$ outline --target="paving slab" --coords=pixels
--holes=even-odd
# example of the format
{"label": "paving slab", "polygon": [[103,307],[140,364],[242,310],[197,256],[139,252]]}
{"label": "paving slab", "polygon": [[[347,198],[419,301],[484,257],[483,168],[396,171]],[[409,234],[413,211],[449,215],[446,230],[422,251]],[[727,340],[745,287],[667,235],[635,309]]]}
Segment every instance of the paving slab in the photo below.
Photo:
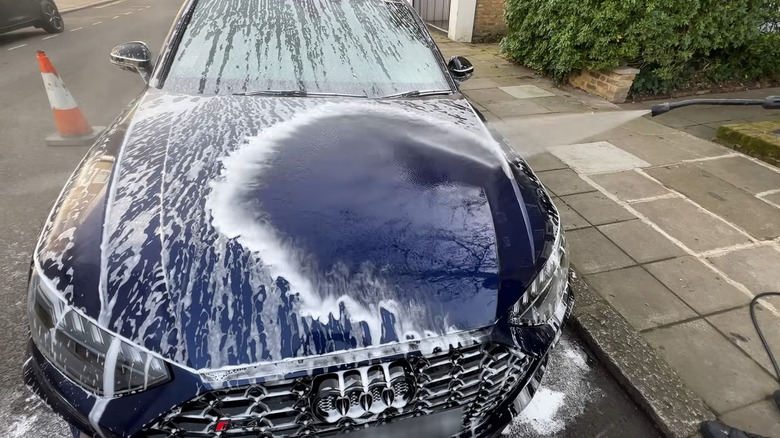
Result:
{"label": "paving slab", "polygon": [[[769,373],[774,376],[775,371],[752,323],[748,305],[741,308],[707,317],[710,323],[720,331],[758,363]],[[761,329],[774,354],[780,354],[780,317],[766,309],[763,305],[757,304],[755,308],[756,318]],[[775,307],[780,309],[780,297],[771,297],[766,300]]]}
{"label": "paving slab", "polygon": [[668,127],[679,128],[687,126],[698,125],[699,123],[693,121],[679,114],[679,109],[653,118],[653,120]]}
{"label": "paving slab", "polygon": [[726,414],[721,418],[725,423],[744,430],[767,437],[780,437],[780,413],[777,406],[774,402],[765,400],[736,410]]}
{"label": "paving slab", "polygon": [[576,172],[570,169],[563,169],[559,170],[555,170],[542,172],[538,172],[537,175],[547,189],[558,196],[595,191],[595,188],[579,177]]}
{"label": "paving slab", "polygon": [[584,274],[588,274],[617,269],[636,264],[627,255],[595,228],[585,228],[567,232],[566,236],[571,255],[571,260],[578,272]]}
{"label": "paving slab", "polygon": [[[553,82],[541,76],[533,70],[529,68],[521,66],[505,60],[499,57],[496,62],[497,67],[504,72],[506,77],[510,76],[521,77],[536,77],[538,82],[544,82],[549,83]],[[499,49],[494,52],[498,53]]]}
{"label": "paving slab", "polygon": [[541,88],[534,85],[517,85],[513,86],[499,87],[499,89],[518,99],[522,99],[546,97],[555,96],[554,94]]}
{"label": "paving slab", "polygon": [[504,86],[527,85],[539,85],[544,84],[544,78],[540,78],[532,72],[529,74],[522,74],[510,76],[505,76],[492,78],[498,85],[500,87]]}
{"label": "paving slab", "polygon": [[647,170],[647,174],[657,179],[667,186],[682,193],[703,207],[741,228],[756,238],[764,240],[780,236],[780,217],[776,208],[758,199],[749,193],[726,182],[699,168],[694,163],[684,163],[676,165],[653,168]]}
{"label": "paving slab", "polygon": [[585,104],[584,104],[572,98],[558,96],[552,97],[537,98],[533,99],[534,102],[542,106],[555,113],[582,113],[590,110]]}
{"label": "paving slab", "polygon": [[487,104],[508,101],[513,101],[517,99],[497,88],[486,88],[484,89],[477,89],[465,91],[464,92],[469,101],[477,103],[487,108]]}
{"label": "paving slab", "polygon": [[551,170],[565,169],[567,168],[566,164],[561,161],[556,157],[548,152],[543,152],[523,157],[535,172],[541,172]]}
{"label": "paving slab", "polygon": [[765,166],[756,163],[744,157],[739,156],[735,156],[698,162],[694,164],[699,168],[735,186],[754,194],[774,190],[780,189],[780,168],[778,171],[770,169]]}
{"label": "paving slab", "polygon": [[698,430],[701,421],[715,419],[714,415],[701,399],[693,393],[675,372],[622,316],[602,297],[579,277],[572,277],[570,283],[578,301],[572,314],[571,325],[582,337],[594,353],[634,399],[656,422],[658,427],[666,438],[693,438]]}
{"label": "paving slab", "polygon": [[561,199],[589,222],[594,225],[601,225],[616,222],[634,219],[634,215],[617,203],[608,198],[600,192],[591,192],[565,196]]}
{"label": "paving slab", "polygon": [[654,165],[661,165],[675,163],[682,161],[700,158],[697,154],[685,150],[673,145],[659,136],[652,135],[644,136],[635,134],[626,136],[622,135],[622,131],[617,131],[609,141],[620,148]]}
{"label": "paving slab", "polygon": [[686,132],[674,131],[675,132],[660,134],[660,137],[669,142],[675,146],[687,151],[695,154],[702,158],[733,154],[734,151],[725,147],[716,144],[708,140],[704,140]]}
{"label": "paving slab", "polygon": [[649,163],[625,151],[606,141],[549,147],[548,151],[560,159],[580,174],[613,172],[641,167],[650,167]]}
{"label": "paving slab", "polygon": [[499,122],[501,119],[497,116],[493,114],[486,109],[484,110],[480,110],[480,112],[485,119],[488,123],[492,123]]}
{"label": "paving slab", "polygon": [[594,175],[589,176],[594,182],[619,199],[625,201],[630,201],[654,197],[669,194],[671,192],[653,180],[633,170],[619,172]]}
{"label": "paving slab", "polygon": [[780,251],[771,246],[762,246],[734,251],[708,259],[731,278],[744,285],[755,294],[762,292],[775,291],[780,292]]}
{"label": "paving slab", "polygon": [[570,207],[558,198],[553,198],[553,201],[561,217],[563,227],[565,231],[590,227],[591,224]]}
{"label": "paving slab", "polygon": [[690,202],[680,198],[670,198],[632,204],[631,206],[670,235],[680,241],[693,251],[700,252],[712,250],[750,242],[749,238],[726,223],[704,212]]}
{"label": "paving slab", "polygon": [[675,368],[685,382],[710,406],[719,414],[734,409],[765,399],[776,389],[776,383],[763,369],[704,320],[700,319],[653,330],[643,334],[644,338]]}
{"label": "paving slab", "polygon": [[478,61],[485,62],[498,63],[501,59],[495,52],[486,50],[475,53],[474,55],[470,55],[469,60],[473,63]]}
{"label": "paving slab", "polygon": [[513,101],[503,101],[484,104],[488,110],[502,119],[506,119],[512,117],[526,116],[528,115],[550,113],[551,111],[536,103],[535,103],[530,99],[516,99],[512,97]]}
{"label": "paving slab", "polygon": [[599,226],[599,230],[631,257],[639,263],[645,263],[680,256],[686,254],[682,249],[653,228],[640,220],[632,220]]}
{"label": "paving slab", "polygon": [[[612,112],[603,115],[598,113],[569,112],[563,113],[548,113],[509,118],[496,127],[506,136],[525,148],[534,152],[542,152],[551,147],[595,142],[584,142],[583,140],[592,136],[592,134],[604,128],[604,123],[613,123],[615,117]],[[528,102],[538,103],[543,101],[545,106],[551,101],[556,100],[565,101],[566,97],[553,97],[555,98],[527,99]],[[552,112],[561,110],[548,105]],[[625,155],[623,151],[613,148],[618,153]]]}
{"label": "paving slab", "polygon": [[682,301],[641,267],[636,266],[628,268],[584,276],[586,281],[592,286],[633,326],[638,330],[644,330],[696,317],[696,313]]}
{"label": "paving slab", "polygon": [[643,137],[643,135],[637,133],[617,126],[598,133],[594,134],[585,140],[592,141],[596,141],[600,140],[611,141],[616,138],[637,137]]}
{"label": "paving slab", "polygon": [[734,107],[711,107],[699,107],[699,111],[689,111],[682,116],[693,121],[697,124],[703,124],[728,121],[733,119],[735,115]]}
{"label": "paving slab", "polygon": [[674,129],[654,121],[647,117],[641,117],[621,125],[621,128],[641,135],[656,135],[664,133],[678,132]]}
{"label": "paving slab", "polygon": [[488,78],[478,78],[474,77],[464,82],[459,86],[460,90],[464,91],[493,88],[498,88],[499,84],[495,80]]}
{"label": "paving slab", "polygon": [[679,128],[680,130],[688,133],[698,138],[706,140],[715,140],[717,132],[717,128],[709,125],[693,125]]}
{"label": "paving slab", "polygon": [[649,264],[644,267],[667,287],[697,312],[702,315],[733,308],[749,303],[750,297],[726,281],[722,276],[699,260],[691,256],[685,256]]}
{"label": "paving slab", "polygon": [[494,78],[504,76],[513,76],[513,72],[501,68],[494,63],[476,61],[472,63],[475,69],[474,72],[474,78]]}

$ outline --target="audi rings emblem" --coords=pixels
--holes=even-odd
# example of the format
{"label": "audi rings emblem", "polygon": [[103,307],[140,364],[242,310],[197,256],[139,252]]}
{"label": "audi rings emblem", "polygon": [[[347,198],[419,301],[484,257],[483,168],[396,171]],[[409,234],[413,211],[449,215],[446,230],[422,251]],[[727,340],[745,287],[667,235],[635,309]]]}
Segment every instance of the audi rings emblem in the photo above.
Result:
{"label": "audi rings emblem", "polygon": [[416,381],[411,367],[405,360],[392,362],[322,375],[315,378],[312,388],[312,398],[311,403],[315,416],[328,423],[335,423],[345,418],[353,419],[373,417],[391,408],[400,409],[408,405],[415,396]]}

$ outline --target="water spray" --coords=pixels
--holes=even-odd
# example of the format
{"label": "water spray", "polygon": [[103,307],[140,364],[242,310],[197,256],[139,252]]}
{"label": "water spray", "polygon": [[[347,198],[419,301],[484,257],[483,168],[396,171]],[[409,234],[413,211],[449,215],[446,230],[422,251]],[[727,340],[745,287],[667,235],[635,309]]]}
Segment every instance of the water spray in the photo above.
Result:
{"label": "water spray", "polygon": [[651,108],[651,116],[657,116],[678,108],[695,105],[725,105],[748,106],[761,106],[765,109],[780,109],[780,96],[769,96],[763,99],[696,99],[677,102],[669,102],[653,105]]}

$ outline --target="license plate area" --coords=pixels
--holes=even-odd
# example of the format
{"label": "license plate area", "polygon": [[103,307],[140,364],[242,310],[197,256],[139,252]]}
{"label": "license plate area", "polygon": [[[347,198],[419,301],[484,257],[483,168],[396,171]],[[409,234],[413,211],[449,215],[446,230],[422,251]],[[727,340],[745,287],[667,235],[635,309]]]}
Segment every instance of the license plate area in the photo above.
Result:
{"label": "license plate area", "polygon": [[458,408],[443,412],[400,420],[396,422],[379,426],[353,431],[347,435],[351,438],[406,438],[415,437],[438,438],[448,438],[457,433],[461,430],[461,424],[463,416],[463,408]]}

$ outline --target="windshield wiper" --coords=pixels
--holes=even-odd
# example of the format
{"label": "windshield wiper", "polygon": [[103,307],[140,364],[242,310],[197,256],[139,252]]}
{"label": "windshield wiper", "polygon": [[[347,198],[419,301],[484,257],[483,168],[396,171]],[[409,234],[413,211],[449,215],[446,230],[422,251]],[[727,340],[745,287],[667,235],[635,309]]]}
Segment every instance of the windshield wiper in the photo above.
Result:
{"label": "windshield wiper", "polygon": [[453,91],[449,89],[436,89],[432,90],[415,90],[404,92],[386,95],[381,97],[382,99],[391,98],[399,98],[416,97],[436,95],[448,95],[453,94]]}
{"label": "windshield wiper", "polygon": [[364,95],[339,93],[310,92],[303,90],[259,90],[255,91],[251,91],[238,93],[233,93],[233,95],[244,96],[268,96],[291,97],[351,97],[364,98],[368,96]]}

